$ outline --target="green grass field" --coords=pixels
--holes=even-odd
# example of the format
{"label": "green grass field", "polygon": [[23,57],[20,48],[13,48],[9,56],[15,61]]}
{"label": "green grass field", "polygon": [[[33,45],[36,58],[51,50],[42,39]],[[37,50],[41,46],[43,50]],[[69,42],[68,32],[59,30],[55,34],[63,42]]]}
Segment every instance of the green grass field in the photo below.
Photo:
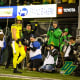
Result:
{"label": "green grass field", "polygon": [[[56,79],[65,80],[80,80],[80,77],[78,77],[71,75],[63,75],[59,73],[46,73],[34,72],[36,71],[32,72],[34,71],[29,71],[25,69],[26,70],[20,70],[24,73],[20,74],[14,74],[12,68],[6,69],[5,68],[0,66],[0,74],[12,74],[17,75],[28,76],[35,77],[48,78]],[[4,78],[0,77],[0,80],[15,80],[12,78],[6,78],[2,77]],[[19,80],[23,80],[21,79],[16,79]]]}
{"label": "green grass field", "polygon": [[[12,78],[0,77],[0,80],[17,80],[13,78]],[[25,80],[23,79],[16,79],[19,80]],[[27,80],[28,80],[28,79],[27,78]]]}

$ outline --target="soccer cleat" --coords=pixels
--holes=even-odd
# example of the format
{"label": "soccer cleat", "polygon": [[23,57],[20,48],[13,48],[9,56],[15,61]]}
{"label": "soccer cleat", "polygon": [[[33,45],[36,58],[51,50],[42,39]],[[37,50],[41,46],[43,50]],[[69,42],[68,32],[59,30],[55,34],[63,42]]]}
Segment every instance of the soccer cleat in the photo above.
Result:
{"label": "soccer cleat", "polygon": [[19,71],[15,68],[13,72],[14,73],[23,73]]}

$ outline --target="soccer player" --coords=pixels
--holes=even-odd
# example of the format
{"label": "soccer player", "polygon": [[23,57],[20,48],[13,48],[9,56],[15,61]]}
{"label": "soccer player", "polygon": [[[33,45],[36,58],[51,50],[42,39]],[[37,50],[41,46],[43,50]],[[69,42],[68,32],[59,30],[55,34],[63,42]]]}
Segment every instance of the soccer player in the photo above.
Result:
{"label": "soccer player", "polygon": [[[22,17],[21,16],[17,16],[16,19],[16,23],[14,25],[13,23],[11,27],[12,39],[13,39],[12,42],[13,56],[13,65],[14,71],[12,72],[17,73],[22,73],[17,70],[17,64],[21,63],[21,61],[25,58],[26,54],[24,48],[24,47],[21,41],[22,27]],[[19,55],[20,55],[20,56],[19,57]]]}

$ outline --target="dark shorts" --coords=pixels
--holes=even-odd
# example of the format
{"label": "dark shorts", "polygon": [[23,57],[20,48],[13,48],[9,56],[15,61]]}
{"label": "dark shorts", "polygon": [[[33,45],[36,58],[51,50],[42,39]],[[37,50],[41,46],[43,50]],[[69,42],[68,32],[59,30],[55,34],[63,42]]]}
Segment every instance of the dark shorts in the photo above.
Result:
{"label": "dark shorts", "polygon": [[35,59],[30,61],[30,65],[29,68],[37,68],[38,69],[42,64],[42,59]]}

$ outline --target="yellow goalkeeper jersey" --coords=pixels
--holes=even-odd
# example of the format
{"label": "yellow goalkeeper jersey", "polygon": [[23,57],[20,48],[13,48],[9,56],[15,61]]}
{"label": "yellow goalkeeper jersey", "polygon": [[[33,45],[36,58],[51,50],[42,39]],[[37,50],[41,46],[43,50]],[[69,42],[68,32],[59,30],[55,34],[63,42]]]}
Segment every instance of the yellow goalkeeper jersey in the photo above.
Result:
{"label": "yellow goalkeeper jersey", "polygon": [[[22,30],[22,24],[12,24],[11,28],[11,32],[12,34],[12,29],[15,28],[16,29],[16,33],[15,34],[17,39],[20,39],[21,38]],[[13,33],[12,35],[12,40],[13,38]]]}

